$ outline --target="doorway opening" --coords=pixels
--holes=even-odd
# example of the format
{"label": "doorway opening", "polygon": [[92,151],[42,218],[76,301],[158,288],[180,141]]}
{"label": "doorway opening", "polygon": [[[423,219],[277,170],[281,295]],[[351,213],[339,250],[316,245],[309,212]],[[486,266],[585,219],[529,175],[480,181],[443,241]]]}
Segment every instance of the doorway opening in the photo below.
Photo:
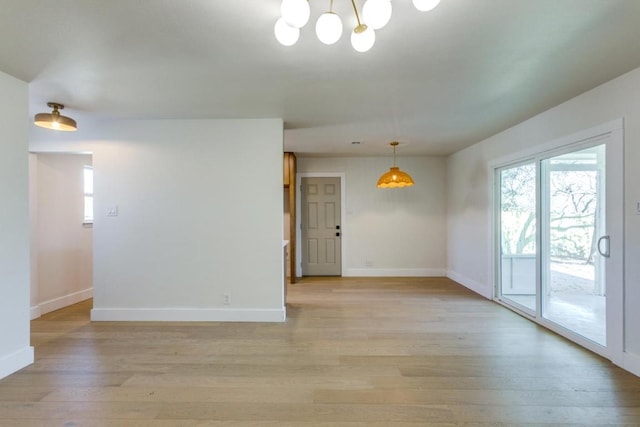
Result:
{"label": "doorway opening", "polygon": [[29,153],[29,199],[31,240],[30,245],[31,281],[30,295],[31,320],[47,313],[92,298],[93,294],[93,162],[92,154],[65,153],[39,153]]}

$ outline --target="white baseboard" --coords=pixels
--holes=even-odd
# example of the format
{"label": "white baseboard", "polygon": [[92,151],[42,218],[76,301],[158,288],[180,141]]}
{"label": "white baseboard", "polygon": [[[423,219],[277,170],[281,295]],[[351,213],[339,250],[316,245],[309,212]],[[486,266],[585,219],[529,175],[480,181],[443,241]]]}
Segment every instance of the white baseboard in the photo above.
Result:
{"label": "white baseboard", "polygon": [[390,269],[368,268],[350,268],[344,270],[343,277],[443,277],[447,274],[445,269],[421,268],[408,268]]}
{"label": "white baseboard", "polygon": [[0,358],[0,379],[1,379],[33,363],[34,361],[34,347],[29,346],[8,355],[4,357]]}
{"label": "white baseboard", "polygon": [[40,317],[42,315],[40,306],[38,305],[34,306],[33,305],[30,309],[30,320],[33,320]]}
{"label": "white baseboard", "polygon": [[493,299],[493,292],[491,288],[477,281],[455,272],[450,269],[447,273],[447,277],[451,279],[465,287],[488,299]]}
{"label": "white baseboard", "polygon": [[221,308],[205,309],[174,309],[170,308],[162,309],[153,309],[141,308],[137,309],[119,308],[94,308],[91,312],[91,321],[203,321],[228,322],[284,322],[286,319],[286,307],[280,309],[225,309]]}
{"label": "white baseboard", "polygon": [[624,352],[623,355],[622,365],[620,367],[630,372],[635,375],[640,377],[640,355],[634,354],[635,353]]}
{"label": "white baseboard", "polygon": [[84,290],[76,292],[60,297],[40,303],[38,306],[31,307],[31,320],[39,317],[42,315],[59,309],[85,300],[93,297],[93,288],[89,288]]}

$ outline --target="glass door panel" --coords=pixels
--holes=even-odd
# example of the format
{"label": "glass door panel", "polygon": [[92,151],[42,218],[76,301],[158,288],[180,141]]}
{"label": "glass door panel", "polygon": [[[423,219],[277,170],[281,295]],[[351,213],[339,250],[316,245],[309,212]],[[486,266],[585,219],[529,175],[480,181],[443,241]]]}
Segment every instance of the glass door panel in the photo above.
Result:
{"label": "glass door panel", "polygon": [[606,346],[606,289],[603,260],[597,249],[599,237],[605,234],[601,226],[605,224],[604,211],[605,144],[541,160],[542,229],[541,262],[542,312],[543,317],[592,341]]}
{"label": "glass door panel", "polygon": [[536,163],[532,162],[512,167],[505,168],[499,171],[499,210],[500,214],[499,221],[500,245],[499,249],[500,275],[499,298],[536,313],[537,297],[536,275],[536,235],[537,231],[536,208]]}

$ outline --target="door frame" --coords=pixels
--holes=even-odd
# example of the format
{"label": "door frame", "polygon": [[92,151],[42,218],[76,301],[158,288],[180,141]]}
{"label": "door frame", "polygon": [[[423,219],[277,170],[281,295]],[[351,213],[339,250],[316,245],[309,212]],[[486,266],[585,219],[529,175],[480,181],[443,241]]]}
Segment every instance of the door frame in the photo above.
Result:
{"label": "door frame", "polygon": [[[489,220],[491,233],[489,253],[490,271],[490,283],[492,283],[492,300],[580,345],[610,360],[620,366],[624,366],[624,315],[625,311],[624,292],[624,181],[623,177],[624,153],[624,122],[621,118],[567,136],[496,159],[488,163],[490,205],[492,209]],[[607,284],[607,347],[602,347],[577,334],[559,326],[543,317],[540,312],[540,256],[537,252],[536,268],[538,272],[536,277],[537,297],[537,310],[535,315],[521,310],[500,300],[498,290],[500,276],[499,267],[500,224],[497,223],[499,206],[496,187],[497,186],[496,171],[502,168],[529,160],[536,160],[536,169],[539,169],[539,159],[559,154],[590,145],[596,145],[597,141],[606,139],[606,154],[607,175],[606,186],[607,204],[613,206],[616,215],[607,218],[607,234],[619,237],[611,240],[611,252],[619,254],[613,261],[611,267],[619,273],[618,285]],[[540,244],[541,228],[539,223],[537,229],[537,240]],[[616,181],[622,184],[621,188],[611,188]],[[541,208],[538,204],[537,209],[539,218]],[[540,192],[538,188],[536,192],[538,199]]]}
{"label": "door frame", "polygon": [[[346,174],[341,172],[296,172],[296,179],[296,210],[298,212],[302,212],[302,186],[301,184],[302,178],[340,178],[341,196],[341,211],[340,215],[341,227],[341,276],[344,276],[345,268],[345,251],[347,236],[345,232],[346,226]],[[302,238],[301,234],[302,224],[301,220],[302,215],[296,215],[296,230],[301,231],[296,234],[296,257],[297,261],[296,268],[296,273],[297,277],[302,277],[302,265],[303,261],[302,254]]]}

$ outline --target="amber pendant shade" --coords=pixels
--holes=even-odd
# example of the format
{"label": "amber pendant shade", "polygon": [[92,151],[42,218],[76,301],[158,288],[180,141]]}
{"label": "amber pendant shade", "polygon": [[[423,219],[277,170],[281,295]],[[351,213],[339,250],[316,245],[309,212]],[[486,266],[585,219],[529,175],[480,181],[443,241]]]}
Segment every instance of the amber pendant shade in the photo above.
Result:
{"label": "amber pendant shade", "polygon": [[377,185],[378,188],[401,188],[406,186],[410,186],[414,185],[414,182],[410,175],[407,173],[394,166],[390,168],[390,170],[382,175],[379,179]]}
{"label": "amber pendant shade", "polygon": [[393,147],[393,165],[388,172],[384,173],[379,179],[377,183],[377,188],[400,188],[414,185],[414,182],[411,176],[407,173],[399,169],[396,165],[396,147],[400,144],[396,141],[394,141],[389,144]]}

